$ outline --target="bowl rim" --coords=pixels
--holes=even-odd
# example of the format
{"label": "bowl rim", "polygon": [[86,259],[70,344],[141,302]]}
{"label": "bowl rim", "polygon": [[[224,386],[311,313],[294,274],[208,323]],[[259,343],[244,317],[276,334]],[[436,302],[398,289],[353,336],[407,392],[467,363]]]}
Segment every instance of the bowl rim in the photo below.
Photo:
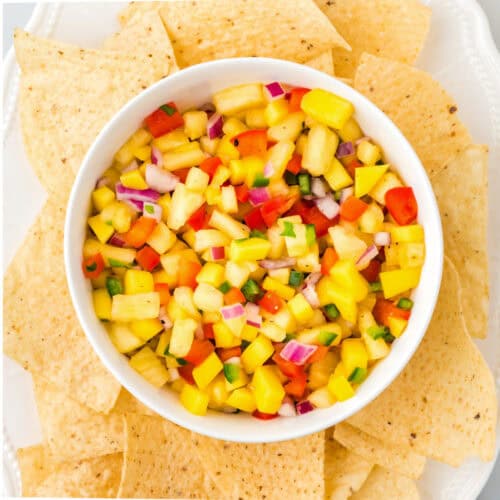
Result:
{"label": "bowl rim", "polygon": [[[131,99],[115,113],[102,129],[86,153],[72,187],[67,207],[64,230],[64,253],[65,271],[71,298],[79,322],[87,338],[101,361],[112,374],[131,394],[148,407],[165,418],[184,428],[213,438],[245,443],[275,442],[298,438],[323,430],[344,420],[368,405],[388,387],[403,370],[419,346],[427,330],[437,302],[442,276],[444,253],[441,220],[437,202],[428,175],[413,148],[399,129],[386,114],[359,92],[335,77],[301,64],[278,59],[259,57],[244,57],[223,59],[201,63],[181,70],[155,83]],[[412,165],[417,165],[421,172],[422,190],[427,193],[436,233],[432,242],[432,252],[426,247],[426,263],[432,254],[433,276],[433,289],[426,291],[425,300],[428,304],[426,318],[420,318],[415,336],[391,368],[390,375],[366,396],[364,401],[355,408],[340,411],[340,418],[325,418],[305,423],[307,415],[302,415],[300,419],[293,419],[295,425],[278,427],[277,432],[262,439],[258,433],[233,431],[224,428],[224,424],[231,415],[223,414],[219,415],[220,423],[215,430],[204,427],[204,417],[186,421],[171,412],[165,405],[159,409],[150,395],[136,387],[137,383],[130,379],[134,373],[147,383],[129,367],[127,374],[112,360],[108,358],[98,338],[93,332],[88,316],[80,305],[77,289],[77,281],[81,279],[81,266],[74,266],[72,254],[76,228],[72,222],[78,212],[79,187],[101,143],[112,129],[123,120],[127,113],[142,101],[175,81],[188,79],[200,71],[209,70],[216,72],[220,68],[242,64],[251,65],[277,65],[277,75],[280,67],[305,72],[335,81],[335,85],[341,88],[348,94],[354,93],[366,112],[385,122],[384,127],[389,130],[392,138],[403,146]],[[251,417],[256,424],[255,430],[274,421],[265,422]],[[397,172],[405,169],[397,165]],[[330,408],[313,412],[328,411]],[[344,405],[337,402],[334,406]],[[179,400],[177,406],[182,406]]]}

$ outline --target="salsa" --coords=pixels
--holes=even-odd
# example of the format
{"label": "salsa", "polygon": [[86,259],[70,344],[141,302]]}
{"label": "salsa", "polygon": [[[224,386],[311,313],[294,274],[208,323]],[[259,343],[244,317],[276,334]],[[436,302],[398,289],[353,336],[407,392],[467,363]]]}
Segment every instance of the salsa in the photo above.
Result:
{"label": "salsa", "polygon": [[411,186],[405,186],[376,143],[363,133],[354,116],[354,106],[346,99],[321,89],[296,88],[276,82],[239,85],[216,92],[209,104],[183,111],[169,101],[146,117],[143,124],[117,152],[92,193],[92,212],[88,220],[88,236],[83,249],[82,273],[92,282],[94,309],[118,351],[126,355],[131,366],[157,388],[167,385],[180,394],[180,402],[192,413],[203,416],[209,408],[229,412],[245,411],[262,420],[305,413],[352,397],[378,360],[388,355],[392,343],[404,333],[412,312],[411,291],[417,286],[425,256],[424,230],[418,223],[418,205]]}

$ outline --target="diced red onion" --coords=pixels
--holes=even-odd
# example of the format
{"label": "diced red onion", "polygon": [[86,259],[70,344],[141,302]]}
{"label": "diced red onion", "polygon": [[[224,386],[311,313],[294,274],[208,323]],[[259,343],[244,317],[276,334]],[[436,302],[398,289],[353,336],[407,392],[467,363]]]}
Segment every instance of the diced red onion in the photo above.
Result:
{"label": "diced red onion", "polygon": [[262,317],[260,314],[260,309],[258,305],[251,302],[248,302],[245,306],[245,310],[247,317],[246,323],[252,326],[258,328],[260,328],[262,324]]}
{"label": "diced red onion", "polygon": [[342,205],[344,201],[348,198],[353,195],[354,191],[353,186],[342,189],[340,199],[340,205]]}
{"label": "diced red onion", "polygon": [[96,184],[96,188],[100,188],[105,186],[109,186],[111,183],[109,178],[105,176],[104,176],[99,179],[98,180]]}
{"label": "diced red onion", "polygon": [[296,264],[296,258],[292,257],[286,257],[279,259],[266,259],[258,261],[258,264],[263,268],[269,270],[287,268],[291,267]]}
{"label": "diced red onion", "polygon": [[171,320],[168,315],[167,315],[165,306],[161,306],[160,309],[159,313],[159,317],[158,317],[162,324],[165,330],[170,328],[174,325],[173,324]]}
{"label": "diced red onion", "polygon": [[225,247],[220,246],[222,247],[212,247],[210,248],[210,252],[211,256],[214,261],[218,260],[222,260],[225,259]]}
{"label": "diced red onion", "polygon": [[166,170],[156,165],[150,164],[146,166],[146,172],[145,176],[146,182],[150,188],[154,189],[160,193],[172,192],[180,181],[180,180],[177,176]]}
{"label": "diced red onion", "polygon": [[309,400],[305,400],[296,404],[297,415],[301,415],[312,411],[315,409],[311,402]]}
{"label": "diced red onion", "polygon": [[318,346],[314,345],[307,344],[301,343],[293,339],[285,344],[284,348],[280,351],[280,356],[284,359],[298,365],[303,365],[312,354],[317,350]]}
{"label": "diced red onion", "polygon": [[321,179],[317,177],[313,177],[311,184],[311,190],[313,194],[317,197],[324,197],[326,194],[326,189],[324,184]]}
{"label": "diced red onion", "polygon": [[139,168],[138,165],[137,160],[134,159],[129,165],[122,170],[121,171],[122,174],[128,172],[135,170]]}
{"label": "diced red onion", "polygon": [[374,241],[375,245],[380,246],[387,246],[391,244],[391,236],[389,232],[378,232],[374,234]]}
{"label": "diced red onion", "polygon": [[111,237],[107,243],[113,246],[122,247],[126,246],[125,245],[125,241],[122,235],[118,233],[114,233]]}
{"label": "diced red onion", "polygon": [[371,137],[367,136],[363,136],[355,141],[355,146],[358,146],[361,142],[366,141],[371,141]]}
{"label": "diced red onion", "polygon": [[317,207],[324,216],[331,220],[335,218],[339,214],[340,210],[340,206],[335,200],[332,195],[328,195],[321,198],[318,198],[314,201]]}
{"label": "diced red onion", "polygon": [[285,417],[293,417],[297,415],[296,409],[292,399],[286,396],[278,412],[279,415]]}
{"label": "diced red onion", "polygon": [[115,187],[116,191],[116,195],[118,200],[132,200],[136,201],[156,203],[160,197],[160,193],[152,189],[139,190],[125,187],[121,183],[117,183]]}
{"label": "diced red onion", "polygon": [[377,245],[370,245],[365,251],[359,258],[356,263],[356,266],[361,268],[366,266],[370,261],[378,255],[378,250],[376,246]]}
{"label": "diced red onion", "polygon": [[201,323],[198,323],[198,325],[194,333],[195,338],[198,340],[204,340],[205,337],[204,334],[203,328]]}
{"label": "diced red onion", "polygon": [[264,177],[269,178],[275,173],[274,167],[272,163],[273,162],[267,162],[264,168],[263,175],[264,173]]}
{"label": "diced red onion", "polygon": [[157,167],[162,167],[163,165],[163,156],[161,152],[156,146],[152,146],[151,149],[151,160],[153,164],[159,166]]}
{"label": "diced red onion", "polygon": [[223,131],[223,119],[221,115],[215,112],[208,120],[207,125],[207,134],[209,139],[213,139],[217,138],[221,136]]}
{"label": "diced red onion", "polygon": [[179,379],[180,377],[179,373],[177,368],[168,368],[169,377],[169,381],[172,382]]}
{"label": "diced red onion", "polygon": [[255,206],[259,205],[269,200],[270,198],[269,192],[267,188],[265,187],[261,187],[257,188],[253,188],[249,190],[249,200],[252,205]]}
{"label": "diced red onion", "polygon": [[234,304],[222,307],[221,309],[221,313],[224,319],[227,320],[235,319],[241,317],[245,314],[245,310],[243,306],[244,305],[237,303],[239,304]]}
{"label": "diced red onion", "polygon": [[274,100],[285,96],[286,93],[282,86],[279,82],[273,82],[264,86],[264,90],[269,100]]}
{"label": "diced red onion", "polygon": [[320,307],[320,303],[319,298],[315,289],[313,286],[305,286],[301,291],[304,296],[304,297],[311,306],[313,308],[318,308]]}
{"label": "diced red onion", "polygon": [[241,365],[241,360],[239,356],[234,356],[223,362],[229,364]]}
{"label": "diced red onion", "polygon": [[354,154],[354,148],[353,143],[349,141],[350,142],[344,142],[340,144],[339,145],[335,154],[336,157],[340,159]]}
{"label": "diced red onion", "polygon": [[142,212],[144,203],[143,201],[133,200],[121,200],[126,204],[133,210],[137,212]]}
{"label": "diced red onion", "polygon": [[162,218],[162,207],[159,205],[154,203],[144,202],[143,205],[143,216],[147,218],[151,218],[157,220],[155,221],[160,222]]}

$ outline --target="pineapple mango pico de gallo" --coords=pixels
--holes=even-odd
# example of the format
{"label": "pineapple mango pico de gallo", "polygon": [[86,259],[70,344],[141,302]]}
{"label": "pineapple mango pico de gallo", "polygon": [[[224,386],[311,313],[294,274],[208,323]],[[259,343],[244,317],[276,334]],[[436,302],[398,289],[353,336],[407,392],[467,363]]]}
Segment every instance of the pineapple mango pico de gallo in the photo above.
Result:
{"label": "pineapple mango pico de gallo", "polygon": [[413,192],[383,160],[383,152],[370,138],[365,136],[354,118],[354,106],[345,99],[321,89],[290,88],[278,82],[239,85],[214,93],[213,102],[181,113],[173,101],[159,107],[116,153],[112,166],[103,174],[92,194],[92,213],[88,220],[89,232],[83,250],[83,272],[92,282],[94,308],[118,351],[128,356],[130,365],[157,388],[167,384],[180,393],[180,400],[188,411],[201,416],[210,408],[227,412],[244,411],[262,419],[301,414],[351,398],[376,362],[389,353],[391,343],[405,331],[413,304],[409,294],[417,286],[425,254],[423,227],[417,223],[418,207]]}

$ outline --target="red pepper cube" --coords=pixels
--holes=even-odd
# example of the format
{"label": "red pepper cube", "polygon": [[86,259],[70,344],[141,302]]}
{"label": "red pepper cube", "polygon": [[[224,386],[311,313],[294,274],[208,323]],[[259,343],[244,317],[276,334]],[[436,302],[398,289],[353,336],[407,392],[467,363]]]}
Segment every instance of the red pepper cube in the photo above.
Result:
{"label": "red pepper cube", "polygon": [[175,129],[184,125],[184,121],[182,116],[179,112],[174,102],[169,102],[159,108],[148,116],[145,120],[146,125],[151,133],[155,138],[163,135]]}

